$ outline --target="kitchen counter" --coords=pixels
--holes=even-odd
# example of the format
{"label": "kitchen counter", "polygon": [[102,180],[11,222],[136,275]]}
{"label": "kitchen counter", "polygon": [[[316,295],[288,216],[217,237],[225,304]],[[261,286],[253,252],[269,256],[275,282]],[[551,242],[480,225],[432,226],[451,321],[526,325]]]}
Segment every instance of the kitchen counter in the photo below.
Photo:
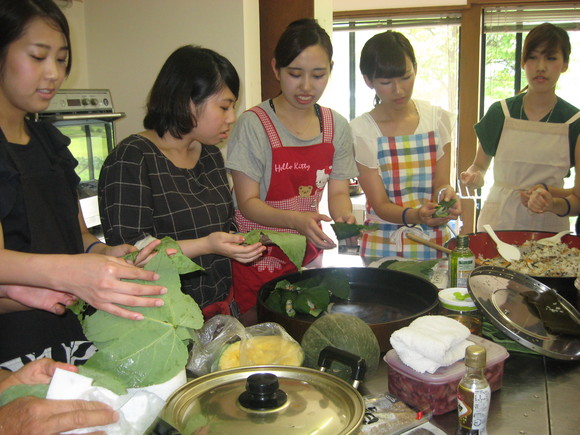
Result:
{"label": "kitchen counter", "polygon": [[[542,356],[511,352],[504,364],[503,387],[491,395],[491,404],[488,419],[488,434],[561,434],[580,433],[580,406],[577,398],[580,393],[580,361],[562,361]],[[338,249],[325,251],[317,265],[310,265],[316,267],[365,267],[365,261],[359,256],[338,253]],[[362,384],[361,392],[376,394],[388,392],[387,372],[388,366],[382,359],[378,371]],[[447,433],[454,434],[457,427],[457,413],[453,411],[445,414],[434,416],[431,421]]]}

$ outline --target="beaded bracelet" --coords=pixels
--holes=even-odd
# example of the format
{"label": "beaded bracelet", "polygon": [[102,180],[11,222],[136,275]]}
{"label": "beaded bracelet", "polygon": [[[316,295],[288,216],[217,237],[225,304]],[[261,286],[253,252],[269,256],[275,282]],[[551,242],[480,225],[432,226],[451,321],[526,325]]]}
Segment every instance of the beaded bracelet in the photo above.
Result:
{"label": "beaded bracelet", "polygon": [[557,216],[562,217],[564,217],[568,216],[571,210],[571,205],[568,199],[566,198],[561,198],[566,202],[567,206],[567,210],[566,213],[562,214],[557,214]]}
{"label": "beaded bracelet", "polygon": [[89,253],[89,252],[95,245],[100,244],[104,244],[104,243],[100,241],[96,241],[92,243],[86,248],[85,253]]}
{"label": "beaded bracelet", "polygon": [[410,207],[408,207],[404,209],[402,213],[402,222],[405,227],[411,228],[416,226],[416,224],[409,225],[406,221],[406,215],[407,211],[413,209]]}

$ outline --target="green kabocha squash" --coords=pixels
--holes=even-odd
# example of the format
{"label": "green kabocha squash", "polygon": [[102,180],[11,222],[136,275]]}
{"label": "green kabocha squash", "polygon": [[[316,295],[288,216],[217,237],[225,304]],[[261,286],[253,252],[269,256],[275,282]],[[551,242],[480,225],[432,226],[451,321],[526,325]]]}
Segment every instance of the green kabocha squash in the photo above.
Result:
{"label": "green kabocha squash", "polygon": [[[378,367],[380,355],[380,347],[377,339],[369,325],[358,317],[346,314],[337,313],[335,314],[327,314],[317,319],[306,331],[302,339],[301,344],[304,354],[304,366],[319,369],[318,358],[321,350],[328,346],[332,346],[349,352],[365,359],[367,366],[367,374],[372,374]],[[350,368],[338,362],[333,362],[332,367],[326,371],[345,380],[350,380],[351,374]]]}

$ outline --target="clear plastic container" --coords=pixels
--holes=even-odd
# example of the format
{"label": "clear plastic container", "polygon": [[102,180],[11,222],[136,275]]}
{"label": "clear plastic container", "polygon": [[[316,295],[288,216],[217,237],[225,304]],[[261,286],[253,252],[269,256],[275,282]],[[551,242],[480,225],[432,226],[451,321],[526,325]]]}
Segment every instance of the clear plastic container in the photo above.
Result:
{"label": "clear plastic container", "polygon": [[[465,366],[463,360],[446,367],[442,367],[432,374],[418,372],[404,364],[399,358],[395,350],[391,349],[387,353],[384,358],[388,365],[388,392],[410,405],[420,409],[431,409],[434,415],[443,414],[457,409],[457,387],[465,372]],[[504,347],[476,335],[471,335],[468,339],[476,344],[483,346],[486,350],[487,356],[487,363],[484,371],[492,392],[501,388],[503,380],[504,361],[509,355]]]}
{"label": "clear plastic container", "polygon": [[458,287],[444,289],[439,292],[439,314],[455,319],[470,329],[471,334],[482,335],[482,317],[466,288]]}

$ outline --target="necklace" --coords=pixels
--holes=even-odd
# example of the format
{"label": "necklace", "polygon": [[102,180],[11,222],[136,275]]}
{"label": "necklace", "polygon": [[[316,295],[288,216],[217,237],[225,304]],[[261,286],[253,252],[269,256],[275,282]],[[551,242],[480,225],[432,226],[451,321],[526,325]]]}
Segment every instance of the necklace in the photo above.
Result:
{"label": "necklace", "polygon": [[[557,98],[553,105],[552,105],[551,109],[548,114],[547,118],[544,122],[548,123],[551,118],[553,112],[557,103]],[[524,109],[524,103],[525,101],[523,97],[522,99],[522,103],[520,109],[520,114],[519,118],[522,119],[523,119]],[[526,119],[529,120],[529,119],[526,114]],[[541,122],[541,120],[538,120],[538,122]]]}
{"label": "necklace", "polygon": [[[320,130],[322,133],[323,126],[322,119],[322,115],[320,107],[317,103],[314,106],[315,113],[317,118],[318,118]],[[311,117],[308,121],[307,125],[300,131],[295,128],[293,126],[289,126],[287,127],[299,136],[300,136],[307,130],[311,123],[312,119]],[[269,99],[269,104],[274,113],[276,113],[276,109],[274,105],[273,99]]]}

